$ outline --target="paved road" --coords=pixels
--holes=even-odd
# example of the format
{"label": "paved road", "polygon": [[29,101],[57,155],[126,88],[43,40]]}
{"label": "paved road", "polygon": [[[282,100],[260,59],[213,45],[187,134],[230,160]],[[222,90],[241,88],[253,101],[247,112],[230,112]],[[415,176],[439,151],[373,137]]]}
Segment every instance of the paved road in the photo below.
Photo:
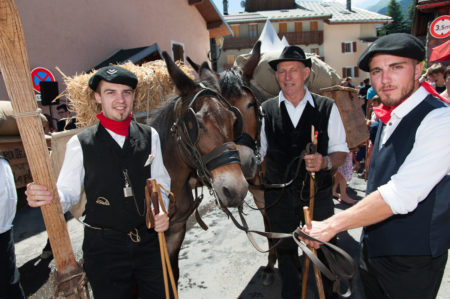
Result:
{"label": "paved road", "polygon": [[[278,278],[271,287],[263,287],[260,282],[261,271],[267,260],[267,256],[256,251],[247,239],[246,235],[235,227],[222,211],[217,208],[211,199],[206,196],[201,211],[204,220],[210,227],[208,231],[203,231],[193,219],[189,221],[187,235],[180,253],[180,272],[179,290],[180,298],[185,299],[235,298],[246,299],[254,298],[263,299],[274,299],[279,298],[280,290],[280,283]],[[47,236],[43,224],[39,209],[24,208],[18,214],[15,221],[15,232],[17,261],[22,277],[22,281],[26,294],[32,298],[50,298],[53,289],[49,266],[53,266],[52,260],[43,260],[39,258],[42,249],[45,245]],[[357,259],[359,247],[358,242],[361,229],[356,229],[339,235],[339,245]],[[82,225],[72,218],[68,223],[69,233],[77,260],[81,258],[81,244],[83,239]],[[450,266],[448,262],[438,297],[439,299],[450,298]],[[365,181],[354,176],[351,183],[349,192],[355,198],[361,198],[365,190]],[[262,218],[259,212],[245,208],[250,228],[263,229]],[[351,298],[356,299],[363,299],[359,278],[356,279],[354,293]],[[314,283],[311,279],[308,291],[308,298],[316,298]],[[348,207],[335,201],[336,213]],[[265,240],[260,238],[259,243],[265,245]],[[249,195],[247,201],[252,202]]]}

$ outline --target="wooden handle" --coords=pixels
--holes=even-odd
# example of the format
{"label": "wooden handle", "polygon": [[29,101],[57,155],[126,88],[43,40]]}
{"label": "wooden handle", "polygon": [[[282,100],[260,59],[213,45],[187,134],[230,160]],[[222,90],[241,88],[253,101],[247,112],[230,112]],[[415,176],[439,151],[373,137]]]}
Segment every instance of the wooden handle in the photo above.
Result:
{"label": "wooden handle", "polygon": [[154,226],[153,219],[151,211],[151,206],[150,201],[151,203],[149,188],[150,184],[149,184],[148,180],[147,180],[145,188],[145,192],[146,208],[146,212],[145,216],[146,226],[149,230],[151,228]]}
{"label": "wooden handle", "polygon": [[157,187],[156,180],[152,179],[151,182],[152,188],[151,196],[154,212],[155,210],[155,215],[159,214],[159,191]]}

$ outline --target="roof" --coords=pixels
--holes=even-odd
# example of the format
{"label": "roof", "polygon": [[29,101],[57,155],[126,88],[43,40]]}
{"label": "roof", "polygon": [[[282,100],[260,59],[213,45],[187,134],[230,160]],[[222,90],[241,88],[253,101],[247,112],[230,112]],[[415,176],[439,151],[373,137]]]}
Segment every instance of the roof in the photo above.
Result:
{"label": "roof", "polygon": [[107,66],[111,64],[121,64],[130,61],[136,64],[144,61],[148,61],[162,58],[159,47],[157,43],[150,46],[127,49],[120,49],[115,52],[110,56],[92,68],[94,69],[98,69],[102,67]]}
{"label": "roof", "polygon": [[328,19],[328,23],[386,23],[391,21],[391,17],[363,9],[352,7],[351,11],[346,9],[346,5],[335,2],[309,1],[296,1],[297,5],[306,9],[317,12],[328,13],[332,14],[332,18]]}
{"label": "roof", "polygon": [[301,8],[297,8],[295,9],[271,10],[267,11],[249,12],[245,12],[231,13],[225,16],[225,19],[229,24],[238,23],[265,22],[267,20],[274,21],[278,21],[292,19],[327,19],[332,17],[331,13],[314,11],[309,9]]}
{"label": "roof", "polygon": [[292,19],[326,19],[326,22],[331,23],[386,23],[391,21],[391,17],[361,9],[353,7],[351,11],[347,10],[345,5],[335,2],[309,1],[296,1],[297,8],[291,9],[274,10],[253,12],[244,12],[232,13],[226,16],[225,19],[229,24],[238,23],[264,22],[268,19],[271,21],[278,21]]}
{"label": "roof", "polygon": [[206,23],[207,29],[209,32],[210,38],[214,38],[218,36],[222,36],[231,35],[232,31],[231,29],[223,17],[223,16],[218,10],[214,4],[212,0],[190,0],[187,2],[191,5],[195,5],[196,8],[202,16]]}

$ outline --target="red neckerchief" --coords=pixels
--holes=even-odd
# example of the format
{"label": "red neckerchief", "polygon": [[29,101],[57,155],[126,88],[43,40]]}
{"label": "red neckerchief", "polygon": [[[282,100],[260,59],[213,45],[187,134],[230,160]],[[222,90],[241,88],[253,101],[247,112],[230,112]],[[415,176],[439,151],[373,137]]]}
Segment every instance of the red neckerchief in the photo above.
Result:
{"label": "red neckerchief", "polygon": [[102,126],[112,131],[117,134],[124,136],[127,138],[128,136],[128,130],[131,120],[132,116],[132,112],[126,120],[122,121],[118,121],[112,120],[108,118],[103,115],[103,112],[100,113],[95,116],[99,119]]}
{"label": "red neckerchief", "polygon": [[[391,112],[399,105],[404,102],[407,98],[403,100],[398,105],[394,106],[388,106],[381,103],[381,104],[376,107],[373,108],[374,112],[379,119],[385,124],[390,120],[391,116]],[[445,102],[449,104],[450,104],[450,102],[438,94],[434,87],[430,84],[427,82],[422,82],[421,85],[427,92]]]}

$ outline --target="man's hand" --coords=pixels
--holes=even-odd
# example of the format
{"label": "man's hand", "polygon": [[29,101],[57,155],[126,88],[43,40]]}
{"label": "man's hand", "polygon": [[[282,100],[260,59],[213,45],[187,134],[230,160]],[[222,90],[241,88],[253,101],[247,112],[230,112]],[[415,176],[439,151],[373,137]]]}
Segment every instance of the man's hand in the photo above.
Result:
{"label": "man's hand", "polygon": [[306,170],[310,172],[317,172],[324,168],[326,168],[328,162],[326,158],[324,158],[320,153],[316,153],[314,154],[306,154],[304,157],[305,162]]}
{"label": "man's hand", "polygon": [[169,226],[169,217],[165,213],[161,211],[159,214],[155,215],[154,211],[152,211],[154,217],[155,227],[154,225],[154,230],[157,232],[163,232],[167,230]]}
{"label": "man's hand", "polygon": [[53,198],[51,193],[46,186],[34,184],[35,183],[29,183],[25,192],[26,196],[27,196],[26,200],[27,200],[29,206],[34,207],[38,207],[49,204]]}
{"label": "man's hand", "polygon": [[[324,221],[312,221],[311,225],[307,226],[307,225],[303,226],[302,231],[312,237],[316,239],[320,240],[324,242],[327,242],[333,238],[336,234],[328,222],[326,220]],[[298,237],[309,246],[313,247],[317,249],[319,248],[321,244],[317,242],[305,239]]]}

